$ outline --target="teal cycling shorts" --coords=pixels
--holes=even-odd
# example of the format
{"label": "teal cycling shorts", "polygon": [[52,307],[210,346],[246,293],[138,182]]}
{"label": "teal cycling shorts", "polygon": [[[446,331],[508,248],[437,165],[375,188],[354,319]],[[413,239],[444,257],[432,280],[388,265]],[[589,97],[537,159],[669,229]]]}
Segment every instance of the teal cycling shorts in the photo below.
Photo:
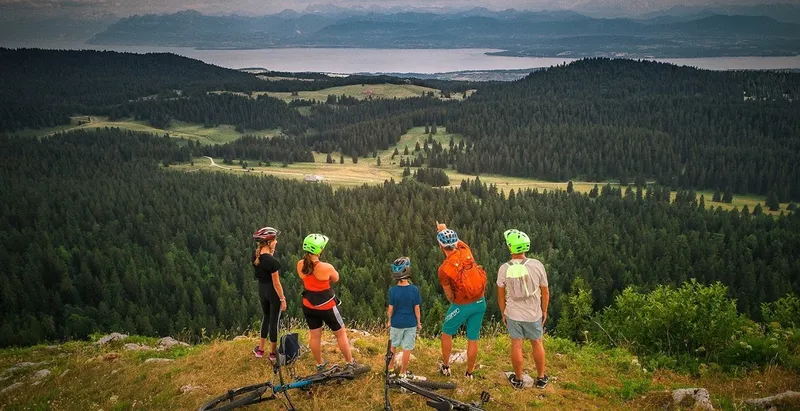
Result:
{"label": "teal cycling shorts", "polygon": [[485,298],[483,298],[473,303],[460,305],[452,303],[446,315],[441,329],[442,333],[452,336],[456,334],[462,325],[466,325],[466,333],[468,340],[478,340],[480,336],[480,332],[483,320],[486,310],[486,305]]}

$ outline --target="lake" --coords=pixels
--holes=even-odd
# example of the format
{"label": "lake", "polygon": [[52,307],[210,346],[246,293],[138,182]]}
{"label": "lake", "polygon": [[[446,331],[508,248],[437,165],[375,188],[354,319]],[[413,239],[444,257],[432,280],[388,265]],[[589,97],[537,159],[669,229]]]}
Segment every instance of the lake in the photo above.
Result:
{"label": "lake", "polygon": [[[290,48],[243,50],[200,50],[191,48],[138,46],[95,46],[75,43],[35,45],[50,48],[112,50],[138,53],[157,52],[169,52],[192,58],[223,67],[237,68],[259,67],[277,71],[299,72],[306,71],[337,73],[356,73],[360,72],[379,73],[436,73],[471,70],[505,70],[547,67],[570,62],[575,58],[549,57],[515,57],[489,56],[484,53],[499,51],[494,49],[370,49],[348,48]],[[661,61],[713,70],[744,69],[800,69],[800,56],[784,57],[727,57],[655,59]],[[15,47],[24,45],[3,45],[7,47]]]}

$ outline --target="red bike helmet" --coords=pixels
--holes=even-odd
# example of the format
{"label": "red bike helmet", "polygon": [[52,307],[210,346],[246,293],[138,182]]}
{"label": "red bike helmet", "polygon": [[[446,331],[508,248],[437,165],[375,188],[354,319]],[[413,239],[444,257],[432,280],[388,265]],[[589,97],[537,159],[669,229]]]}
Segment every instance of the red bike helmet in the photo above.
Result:
{"label": "red bike helmet", "polygon": [[252,239],[256,241],[269,241],[274,239],[280,234],[280,230],[270,227],[263,227],[252,234]]}

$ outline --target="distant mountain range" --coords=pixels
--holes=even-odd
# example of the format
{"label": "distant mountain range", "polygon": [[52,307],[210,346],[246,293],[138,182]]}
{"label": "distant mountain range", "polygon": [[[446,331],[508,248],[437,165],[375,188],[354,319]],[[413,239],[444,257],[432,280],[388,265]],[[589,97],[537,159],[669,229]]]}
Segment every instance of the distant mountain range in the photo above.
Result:
{"label": "distant mountain range", "polygon": [[447,13],[408,11],[388,14],[333,8],[326,11],[300,13],[288,10],[275,15],[249,17],[236,15],[210,16],[192,10],[164,15],[138,15],[122,19],[91,38],[90,44],[108,45],[174,46],[219,49],[235,48],[244,49],[288,47],[423,48],[491,48],[505,50],[499,54],[515,56],[571,56],[686,57],[707,56],[800,55],[800,25],[783,22],[764,16],[723,15],[703,10],[674,15],[653,16],[647,19],[618,18],[614,19],[593,18],[571,11],[547,11],[537,12],[512,10],[494,11],[483,8]]}

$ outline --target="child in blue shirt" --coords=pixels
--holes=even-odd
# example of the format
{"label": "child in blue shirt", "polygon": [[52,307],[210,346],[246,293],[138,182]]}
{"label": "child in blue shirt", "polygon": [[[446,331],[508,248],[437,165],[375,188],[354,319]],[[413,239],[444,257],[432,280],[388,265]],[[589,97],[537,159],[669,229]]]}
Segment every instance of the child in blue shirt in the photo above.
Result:
{"label": "child in blue shirt", "polygon": [[409,279],[411,275],[411,263],[409,257],[400,257],[392,265],[392,274],[393,280],[397,281],[397,285],[393,286],[389,291],[389,301],[388,312],[391,344],[393,354],[399,348],[403,350],[402,362],[400,375],[405,376],[410,374],[407,369],[411,350],[413,350],[417,333],[421,328],[421,314],[420,310],[421,298],[420,292],[417,286],[410,284]]}

